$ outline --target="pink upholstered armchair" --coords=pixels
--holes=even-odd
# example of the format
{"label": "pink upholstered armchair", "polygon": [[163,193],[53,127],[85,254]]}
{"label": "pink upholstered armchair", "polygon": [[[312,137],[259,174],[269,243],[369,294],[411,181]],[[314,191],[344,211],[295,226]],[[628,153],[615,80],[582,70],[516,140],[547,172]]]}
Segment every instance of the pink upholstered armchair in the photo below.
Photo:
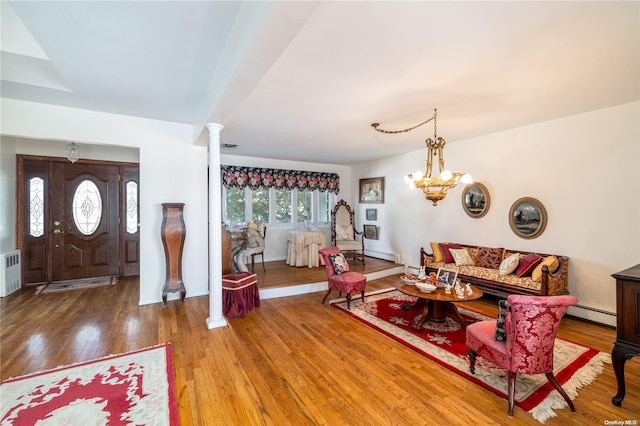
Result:
{"label": "pink upholstered armchair", "polygon": [[493,340],[496,333],[496,321],[481,321],[467,326],[466,335],[471,374],[475,373],[475,363],[477,355],[508,371],[508,415],[513,416],[515,393],[515,381],[517,373],[530,374],[539,374],[544,373],[549,381],[565,400],[572,411],[575,412],[574,405],[553,374],[553,351],[557,329],[568,307],[577,303],[577,299],[572,296],[550,296],[546,297],[511,295],[507,299],[508,306],[504,324],[505,340]]}
{"label": "pink upholstered armchair", "polygon": [[350,309],[351,293],[360,291],[363,302],[366,284],[366,276],[357,272],[349,271],[337,274],[333,266],[330,255],[337,255],[341,250],[337,247],[331,247],[327,248],[321,249],[318,252],[323,258],[328,277],[328,290],[322,301],[323,304],[333,289],[338,290],[340,295],[346,292],[347,308]]}

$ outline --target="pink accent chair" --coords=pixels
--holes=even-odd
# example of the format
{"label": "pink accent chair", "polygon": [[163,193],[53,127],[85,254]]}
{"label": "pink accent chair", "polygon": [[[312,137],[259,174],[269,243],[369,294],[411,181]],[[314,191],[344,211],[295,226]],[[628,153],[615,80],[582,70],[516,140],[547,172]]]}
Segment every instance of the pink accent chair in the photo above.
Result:
{"label": "pink accent chair", "polygon": [[503,341],[495,341],[496,321],[482,321],[466,326],[466,337],[471,373],[475,374],[475,361],[477,355],[508,371],[508,416],[513,416],[516,373],[531,374],[545,374],[548,380],[566,401],[572,412],[575,412],[574,405],[553,374],[553,351],[557,329],[568,307],[578,302],[576,298],[568,295],[543,297],[537,296],[510,295],[507,299],[508,305],[504,327],[507,339]]}
{"label": "pink accent chair", "polygon": [[363,303],[366,284],[366,276],[357,272],[350,271],[340,274],[336,274],[329,255],[339,253],[340,249],[337,247],[330,247],[328,248],[320,249],[318,252],[323,258],[328,277],[328,290],[322,301],[323,304],[333,289],[338,290],[340,295],[344,292],[346,293],[347,307],[350,311],[351,292],[361,292]]}

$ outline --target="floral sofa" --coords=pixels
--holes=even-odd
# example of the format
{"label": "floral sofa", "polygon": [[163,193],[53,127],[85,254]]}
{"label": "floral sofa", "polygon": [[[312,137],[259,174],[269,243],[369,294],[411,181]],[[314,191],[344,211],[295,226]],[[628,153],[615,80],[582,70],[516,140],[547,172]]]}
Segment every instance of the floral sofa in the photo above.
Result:
{"label": "floral sofa", "polygon": [[467,245],[465,244],[430,242],[431,252],[420,249],[420,265],[425,267],[426,273],[435,272],[440,268],[457,271],[459,279],[464,283],[470,283],[488,293],[503,296],[510,294],[535,295],[541,296],[567,294],[568,272],[568,257],[564,256],[539,253],[531,253],[509,249]]}

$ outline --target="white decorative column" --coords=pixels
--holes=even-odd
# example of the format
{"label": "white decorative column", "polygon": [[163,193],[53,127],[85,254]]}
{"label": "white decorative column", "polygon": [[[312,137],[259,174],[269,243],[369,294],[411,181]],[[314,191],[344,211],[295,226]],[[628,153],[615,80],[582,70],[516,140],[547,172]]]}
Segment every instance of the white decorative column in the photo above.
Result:
{"label": "white decorative column", "polygon": [[206,321],[208,329],[226,326],[227,322],[222,313],[222,259],[221,226],[222,222],[221,213],[221,195],[220,156],[220,132],[224,126],[214,123],[210,123],[206,125],[209,132],[208,158],[209,172],[209,189],[208,193],[209,201],[209,255],[208,259],[209,267],[209,306],[210,314]]}

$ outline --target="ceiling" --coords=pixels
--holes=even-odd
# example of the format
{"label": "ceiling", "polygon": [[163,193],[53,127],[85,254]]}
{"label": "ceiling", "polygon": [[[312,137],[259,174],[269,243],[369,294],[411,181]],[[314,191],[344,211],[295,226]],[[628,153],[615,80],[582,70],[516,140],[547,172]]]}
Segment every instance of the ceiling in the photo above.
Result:
{"label": "ceiling", "polygon": [[206,143],[206,122],[223,123],[222,143],[239,145],[234,149],[222,149],[225,154],[349,165],[418,150],[433,132],[431,125],[398,135],[375,133],[369,124],[377,122],[385,129],[404,129],[426,120],[438,107],[438,133],[449,143],[576,114],[640,100],[640,1],[604,2],[363,1],[299,2],[185,1],[8,1],[2,1],[2,97],[184,123],[194,126],[194,143]]}

